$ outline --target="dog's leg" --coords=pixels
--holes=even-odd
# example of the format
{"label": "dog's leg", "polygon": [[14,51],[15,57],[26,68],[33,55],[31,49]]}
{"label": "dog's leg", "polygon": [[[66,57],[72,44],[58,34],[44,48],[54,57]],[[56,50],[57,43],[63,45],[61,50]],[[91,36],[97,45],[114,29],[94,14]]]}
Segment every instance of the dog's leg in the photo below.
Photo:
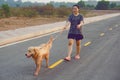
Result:
{"label": "dog's leg", "polygon": [[38,59],[37,58],[36,65],[36,69],[34,73],[35,76],[39,76],[38,75],[41,68],[42,60],[42,58]]}
{"label": "dog's leg", "polygon": [[49,55],[47,55],[45,56],[46,62],[46,66],[48,69],[49,65]]}

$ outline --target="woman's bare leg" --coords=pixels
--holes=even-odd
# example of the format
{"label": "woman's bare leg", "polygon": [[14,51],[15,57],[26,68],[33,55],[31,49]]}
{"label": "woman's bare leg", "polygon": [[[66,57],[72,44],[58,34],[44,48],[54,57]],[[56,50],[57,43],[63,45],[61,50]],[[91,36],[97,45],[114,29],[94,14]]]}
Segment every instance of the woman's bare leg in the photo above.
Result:
{"label": "woman's bare leg", "polygon": [[67,55],[66,59],[70,60],[71,58],[72,49],[74,41],[74,39],[69,39],[68,48],[68,57]]}
{"label": "woman's bare leg", "polygon": [[81,47],[81,40],[77,40],[76,43],[76,54],[75,59],[80,59],[80,55]]}

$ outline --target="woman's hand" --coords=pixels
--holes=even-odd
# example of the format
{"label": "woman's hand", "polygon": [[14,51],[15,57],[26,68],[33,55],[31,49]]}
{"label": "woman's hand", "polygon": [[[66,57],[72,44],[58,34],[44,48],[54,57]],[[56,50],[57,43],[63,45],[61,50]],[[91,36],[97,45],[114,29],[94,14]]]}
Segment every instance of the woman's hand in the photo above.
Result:
{"label": "woman's hand", "polygon": [[63,26],[63,30],[66,30],[67,29],[66,25],[64,28]]}
{"label": "woman's hand", "polygon": [[66,23],[64,27],[63,26],[63,30],[66,30],[69,26],[70,28],[71,23],[68,21],[66,21]]}
{"label": "woman's hand", "polygon": [[77,29],[79,29],[83,26],[84,22],[82,21],[81,20],[80,24],[77,25]]}
{"label": "woman's hand", "polygon": [[81,25],[79,25],[81,24],[77,25],[77,29],[80,29]]}

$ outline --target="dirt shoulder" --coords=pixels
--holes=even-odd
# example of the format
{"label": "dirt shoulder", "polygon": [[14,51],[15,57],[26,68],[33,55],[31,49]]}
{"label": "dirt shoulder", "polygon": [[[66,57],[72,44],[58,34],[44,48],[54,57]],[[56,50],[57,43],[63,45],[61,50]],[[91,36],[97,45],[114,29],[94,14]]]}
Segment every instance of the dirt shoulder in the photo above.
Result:
{"label": "dirt shoulder", "polygon": [[11,30],[21,28],[28,27],[32,26],[45,24],[57,22],[65,20],[65,18],[44,18],[40,17],[36,18],[30,18],[16,17],[11,17],[9,18],[5,18],[0,20],[0,31]]}
{"label": "dirt shoulder", "polygon": [[[66,18],[62,18],[50,17],[48,18],[44,17],[46,18],[40,17],[31,18],[19,17],[12,17],[8,18],[0,19],[0,31],[11,30],[21,28],[28,27],[32,26],[45,24],[57,22],[66,20]],[[119,12],[120,11],[110,10],[98,10],[100,11],[96,10],[98,11],[94,10],[90,10],[85,13],[85,17],[89,17],[101,15],[113,13]]]}

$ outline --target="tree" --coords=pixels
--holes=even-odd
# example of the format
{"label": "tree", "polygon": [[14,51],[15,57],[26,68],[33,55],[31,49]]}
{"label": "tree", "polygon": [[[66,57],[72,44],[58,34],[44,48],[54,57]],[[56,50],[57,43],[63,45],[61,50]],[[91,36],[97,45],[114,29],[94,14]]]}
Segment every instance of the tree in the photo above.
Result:
{"label": "tree", "polygon": [[22,3],[22,0],[19,0],[14,3],[16,3],[16,7],[20,7]]}
{"label": "tree", "polygon": [[94,9],[95,7],[96,6],[92,5],[87,4],[86,7],[86,9]]}
{"label": "tree", "polygon": [[115,8],[117,6],[115,2],[113,2],[110,4],[110,8]]}
{"label": "tree", "polygon": [[53,4],[49,3],[47,3],[46,6],[50,7],[54,7]]}
{"label": "tree", "polygon": [[63,8],[67,8],[67,6],[65,5],[61,5],[58,7]]}
{"label": "tree", "polygon": [[53,11],[54,13],[54,9],[55,10],[53,5],[49,3],[43,6],[41,6],[36,10],[38,11],[40,15],[54,15]]}
{"label": "tree", "polygon": [[98,1],[98,2],[95,9],[100,10],[105,10],[109,9],[109,1],[101,0],[102,1]]}
{"label": "tree", "polygon": [[81,0],[81,1],[78,2],[79,7],[84,8],[85,6],[85,2]]}
{"label": "tree", "polygon": [[2,6],[2,10],[5,17],[10,17],[10,8],[8,4],[3,4]]}

